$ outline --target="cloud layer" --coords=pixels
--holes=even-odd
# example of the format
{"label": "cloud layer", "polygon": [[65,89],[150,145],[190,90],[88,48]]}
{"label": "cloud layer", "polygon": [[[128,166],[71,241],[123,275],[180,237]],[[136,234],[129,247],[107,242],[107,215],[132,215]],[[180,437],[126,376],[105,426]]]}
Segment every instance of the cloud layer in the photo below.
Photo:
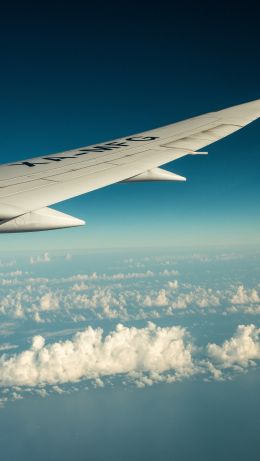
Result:
{"label": "cloud layer", "polygon": [[206,311],[210,313],[223,312],[227,314],[243,313],[255,315],[260,314],[260,288],[259,283],[252,287],[248,287],[242,284],[230,284],[222,288],[206,286],[205,282],[198,284],[183,282],[180,274],[176,275],[176,270],[170,270],[156,271],[148,270],[140,272],[117,272],[108,274],[102,273],[79,273],[66,277],[54,278],[33,276],[29,273],[18,270],[4,273],[0,279],[0,317],[5,321],[12,319],[30,319],[37,323],[56,322],[58,317],[62,319],[68,319],[74,322],[89,320],[96,318],[118,319],[122,321],[143,319],[150,320],[167,316],[177,315],[181,312],[202,314]]}
{"label": "cloud layer", "polygon": [[119,375],[125,375],[139,386],[161,381],[171,382],[201,373],[209,372],[213,379],[222,379],[225,369],[244,370],[253,365],[260,359],[260,329],[253,325],[240,325],[233,336],[221,344],[209,343],[205,349],[206,360],[200,356],[188,331],[181,326],[160,327],[150,322],[145,328],[128,327],[118,324],[115,330],[106,335],[101,328],[88,327],[84,331],[76,333],[71,339],[47,344],[43,336],[37,335],[33,337],[31,347],[27,350],[11,355],[3,354],[0,358],[0,387],[17,386],[26,386],[33,387],[47,385],[56,385],[77,382],[83,379],[95,380],[101,386],[103,377]]}
{"label": "cloud layer", "polygon": [[[50,392],[63,393],[81,386],[103,386],[109,382],[132,383],[140,387],[160,382],[171,382],[194,376],[209,380],[223,380],[256,365],[260,358],[259,320],[260,308],[260,291],[258,263],[251,260],[247,270],[245,259],[240,266],[241,257],[234,254],[221,254],[215,257],[199,254],[173,256],[169,255],[122,259],[116,257],[112,264],[94,264],[86,258],[73,255],[57,256],[47,253],[26,258],[26,262],[20,265],[12,259],[0,261],[0,406],[8,399],[18,400],[28,392],[44,397]],[[224,321],[227,334],[226,339],[216,340]],[[33,338],[28,348],[28,337]],[[105,326],[105,332],[97,326]]]}

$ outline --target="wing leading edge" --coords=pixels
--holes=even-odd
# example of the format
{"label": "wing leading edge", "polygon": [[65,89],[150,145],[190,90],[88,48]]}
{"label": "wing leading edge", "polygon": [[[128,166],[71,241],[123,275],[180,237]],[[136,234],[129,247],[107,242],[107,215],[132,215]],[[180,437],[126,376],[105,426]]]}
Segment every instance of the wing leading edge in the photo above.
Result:
{"label": "wing leading edge", "polygon": [[235,132],[260,117],[260,100],[252,102],[196,117],[135,135],[100,144],[80,148],[56,154],[47,155],[0,166],[0,232],[18,232],[33,231],[75,226],[85,224],[82,221],[47,208],[50,205],[118,182],[160,180],[185,180],[185,178],[161,169],[160,166],[184,156],[206,153],[197,151]]}

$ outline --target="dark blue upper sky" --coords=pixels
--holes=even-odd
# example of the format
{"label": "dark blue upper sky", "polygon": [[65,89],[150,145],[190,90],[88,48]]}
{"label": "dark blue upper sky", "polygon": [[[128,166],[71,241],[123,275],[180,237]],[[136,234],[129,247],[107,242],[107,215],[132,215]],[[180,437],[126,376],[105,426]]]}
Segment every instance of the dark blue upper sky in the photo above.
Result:
{"label": "dark blue upper sky", "polygon": [[[1,162],[67,149],[114,138],[180,120],[202,113],[259,98],[260,65],[259,54],[259,11],[249,3],[227,2],[222,4],[209,2],[92,2],[54,2],[20,2],[1,7],[0,23],[1,63],[0,83],[1,101],[0,115],[1,125],[0,148]],[[83,229],[33,235],[2,237],[1,248],[12,243],[16,247],[63,246],[115,246],[202,243],[257,243],[259,231],[258,212],[260,191],[258,181],[260,143],[258,121],[250,127],[211,147],[208,158],[186,158],[171,165],[170,169],[191,179],[187,184],[162,184],[118,185],[104,189],[57,206],[57,208],[86,219],[90,225]]]}

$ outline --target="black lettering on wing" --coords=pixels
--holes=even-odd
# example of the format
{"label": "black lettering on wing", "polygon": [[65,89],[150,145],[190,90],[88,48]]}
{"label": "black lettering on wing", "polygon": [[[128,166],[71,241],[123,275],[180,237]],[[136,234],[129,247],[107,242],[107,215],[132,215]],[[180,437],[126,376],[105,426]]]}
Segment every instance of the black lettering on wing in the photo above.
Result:
{"label": "black lettering on wing", "polygon": [[159,139],[159,137],[155,136],[148,136],[144,137],[140,136],[132,136],[134,137],[129,137],[125,139],[128,141],[152,141],[156,139]]}
{"label": "black lettering on wing", "polygon": [[76,159],[75,158],[74,156],[62,156],[60,157],[43,157],[43,159],[54,161],[58,162],[59,161],[66,159],[72,158]]}
{"label": "black lettering on wing", "polygon": [[13,164],[15,163],[9,164],[9,166],[18,166],[23,165],[29,167],[33,167],[37,165],[45,165],[49,163],[50,162],[36,162],[22,161],[24,162],[17,163]]}

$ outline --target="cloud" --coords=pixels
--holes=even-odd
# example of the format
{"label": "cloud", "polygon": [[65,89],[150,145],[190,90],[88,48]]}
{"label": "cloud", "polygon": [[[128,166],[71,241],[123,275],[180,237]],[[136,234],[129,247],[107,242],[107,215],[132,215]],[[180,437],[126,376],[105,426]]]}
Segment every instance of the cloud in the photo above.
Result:
{"label": "cloud", "polygon": [[81,283],[76,283],[71,287],[71,291],[78,292],[87,291],[89,290],[89,286],[84,283],[85,282],[79,282]]}
{"label": "cloud", "polygon": [[41,323],[45,323],[45,321],[41,316],[39,313],[40,312],[35,312],[34,317],[33,315],[33,319],[35,322],[40,324]]}
{"label": "cloud", "polygon": [[50,292],[48,293],[47,293],[40,298],[40,310],[43,311],[48,311],[55,310],[59,308],[59,300],[57,296],[51,292]]}
{"label": "cloud", "polygon": [[231,300],[232,304],[241,304],[256,303],[260,302],[260,298],[257,289],[255,288],[248,290],[242,285],[240,285],[237,290],[235,294],[232,296]]}
{"label": "cloud", "polygon": [[167,306],[169,301],[168,300],[167,296],[166,291],[165,289],[161,289],[155,297],[153,297],[150,295],[146,295],[143,302],[143,305],[147,307],[156,306]]}
{"label": "cloud", "polygon": [[11,322],[1,322],[0,325],[0,336],[8,336],[13,334],[14,332],[15,327],[15,323]]}
{"label": "cloud", "polygon": [[64,282],[83,281],[116,281],[120,280],[139,279],[150,278],[155,276],[154,272],[150,271],[152,270],[148,270],[145,272],[134,272],[124,273],[104,274],[106,273],[100,274],[94,272],[90,274],[78,274],[74,275],[69,278],[65,279],[63,279]]}
{"label": "cloud", "polygon": [[222,345],[212,344],[208,344],[207,349],[209,357],[222,368],[227,368],[239,366],[244,367],[248,367],[255,360],[260,360],[260,343],[259,341],[260,329],[253,324],[248,325],[239,325],[234,336],[227,340]]}
{"label": "cloud", "polygon": [[177,280],[172,280],[174,281],[168,281],[168,284],[169,288],[174,289],[172,290],[176,290],[178,288],[179,284]]}
{"label": "cloud", "polygon": [[248,313],[246,314],[259,315],[260,313],[260,305],[256,305],[254,306],[248,306],[244,307],[243,312]]}
{"label": "cloud", "polygon": [[[89,321],[95,319],[121,319],[121,321],[143,319],[150,320],[167,316],[186,316],[200,312],[200,315],[208,313],[235,314],[239,312],[255,315],[260,313],[260,295],[259,286],[249,289],[242,285],[226,282],[218,284],[214,283],[211,288],[207,284],[209,270],[203,272],[200,284],[184,281],[186,276],[179,275],[176,281],[175,276],[178,272],[170,266],[171,260],[168,256],[157,256],[153,258],[145,258],[145,269],[136,270],[125,272],[119,262],[115,267],[106,272],[75,273],[70,264],[68,268],[73,271],[67,276],[44,277],[32,276],[39,271],[37,267],[31,266],[30,273],[26,272],[26,267],[21,266],[24,270],[15,270],[4,273],[0,278],[0,312],[1,320],[15,320],[18,326],[20,320],[31,320],[38,324],[60,321],[82,322],[85,318]],[[31,262],[35,264],[51,259],[47,252],[39,256],[33,256]],[[195,259],[197,269],[198,254],[187,259],[188,264]],[[161,267],[161,263],[167,264],[167,268]],[[61,260],[64,263],[64,254]],[[185,259],[181,258],[182,264]]]}
{"label": "cloud", "polygon": [[[123,384],[132,383],[140,388],[162,382],[169,383],[200,374],[206,380],[212,379],[220,381],[230,377],[230,371],[240,372],[245,371],[260,359],[260,329],[253,324],[249,325],[239,325],[234,335],[227,339],[221,344],[210,343],[205,347],[196,348],[187,330],[181,326],[161,327],[157,326],[153,323],[149,323],[144,328],[129,327],[118,324],[116,329],[105,335],[102,329],[89,327],[80,332],[76,332],[71,338],[46,344],[45,339],[42,335],[37,335],[32,338],[31,346],[25,351],[0,355],[0,386],[2,390],[0,401],[0,406],[5,404],[6,398],[5,390],[9,392],[11,401],[18,399],[28,391],[32,392],[34,388],[39,396],[45,397],[52,391],[60,394],[74,390],[73,386],[63,388],[64,384],[79,382],[83,380],[91,380],[94,387],[103,387],[112,382],[111,377],[120,376]],[[45,385],[53,386],[45,391]]]}
{"label": "cloud", "polygon": [[166,276],[166,277],[170,276],[174,276],[179,275],[179,272],[176,270],[170,270],[166,269],[162,271],[159,274],[162,276]]}
{"label": "cloud", "polygon": [[[40,277],[33,278],[25,273],[23,277],[7,279],[6,283],[0,287],[0,315],[13,319],[30,319],[38,323],[56,321],[58,316],[62,319],[66,318],[75,321],[82,321],[82,310],[88,310],[88,318],[119,318],[123,320],[130,319],[148,319],[157,318],[166,315],[173,315],[174,311],[189,308],[193,309],[213,308],[219,305],[224,295],[214,289],[184,284],[172,279],[172,274],[168,273],[169,281],[156,278],[156,273],[149,271],[137,273],[98,274],[94,272],[90,274],[78,274],[65,278],[57,278],[51,279]],[[142,309],[150,306],[154,309]]]}
{"label": "cloud", "polygon": [[16,261],[14,260],[0,260],[0,267],[3,268],[8,267],[12,267],[16,265]]}
{"label": "cloud", "polygon": [[202,287],[198,286],[193,288],[193,290],[179,294],[174,300],[172,304],[172,309],[184,309],[190,306],[196,306],[200,308],[215,307],[220,305],[220,300],[219,293],[214,293],[211,288],[206,289]]}
{"label": "cloud", "polygon": [[7,350],[16,349],[18,346],[14,344],[6,343],[2,343],[4,344],[0,344],[0,352],[2,352]]}
{"label": "cloud", "polygon": [[110,375],[138,373],[154,373],[158,375],[168,371],[177,379],[188,376],[194,373],[195,369],[192,358],[193,347],[186,329],[177,326],[161,328],[150,322],[145,328],[127,327],[120,324],[109,334],[105,337],[102,328],[95,329],[88,327],[84,332],[77,332],[72,339],[45,345],[45,339],[41,336],[34,336],[30,349],[8,357],[4,354],[0,358],[0,385],[5,387],[10,386],[37,386],[43,384],[57,385],[62,383],[75,382],[81,379],[97,379]]}
{"label": "cloud", "polygon": [[23,398],[24,397],[20,394],[16,392],[13,392],[12,395],[12,400],[14,401],[18,400],[22,400]]}
{"label": "cloud", "polygon": [[42,255],[40,255],[33,257],[32,255],[30,258],[30,264],[34,265],[36,264],[45,263],[49,263],[51,260],[50,256],[48,252],[46,252]]}

